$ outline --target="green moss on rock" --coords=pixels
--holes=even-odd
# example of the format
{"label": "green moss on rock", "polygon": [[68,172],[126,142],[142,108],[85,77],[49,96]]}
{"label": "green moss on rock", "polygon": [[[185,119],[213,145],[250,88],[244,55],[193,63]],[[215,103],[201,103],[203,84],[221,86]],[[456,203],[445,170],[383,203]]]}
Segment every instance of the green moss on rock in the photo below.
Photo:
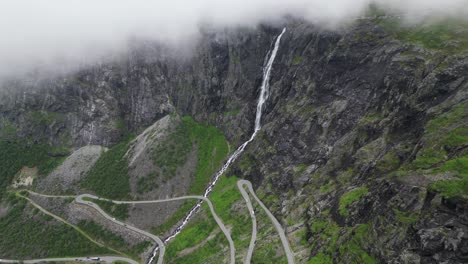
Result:
{"label": "green moss on rock", "polygon": [[376,166],[378,170],[384,172],[388,172],[398,168],[400,161],[399,157],[398,156],[395,152],[388,152],[377,162]]}
{"label": "green moss on rock", "polygon": [[453,159],[448,161],[435,171],[439,173],[444,172],[450,172],[455,173],[456,177],[461,178],[458,180],[443,180],[437,181],[431,184],[431,189],[440,193],[443,197],[450,198],[463,198],[468,199],[468,156],[464,156],[462,157]]}
{"label": "green moss on rock", "polygon": [[344,216],[348,216],[349,215],[348,208],[351,204],[360,200],[362,196],[367,195],[368,191],[367,187],[360,187],[352,190],[342,195],[339,201],[339,211],[340,215]]}
{"label": "green moss on rock", "polygon": [[363,245],[367,244],[368,240],[369,232],[370,228],[368,224],[361,224],[354,228],[351,232],[351,236],[345,243],[340,246],[339,250],[341,257],[345,263],[366,264],[374,264],[378,263],[374,257],[369,254],[363,249]]}

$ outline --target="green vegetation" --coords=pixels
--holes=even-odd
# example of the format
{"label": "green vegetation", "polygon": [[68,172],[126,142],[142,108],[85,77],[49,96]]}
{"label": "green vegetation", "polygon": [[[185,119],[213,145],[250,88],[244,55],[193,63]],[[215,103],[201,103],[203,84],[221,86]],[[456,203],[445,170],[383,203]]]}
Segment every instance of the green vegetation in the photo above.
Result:
{"label": "green vegetation", "polygon": [[304,164],[299,164],[296,168],[296,173],[300,174],[304,172],[308,167],[308,165]]}
{"label": "green vegetation", "polygon": [[456,172],[458,177],[462,178],[464,177],[468,177],[468,155],[466,155],[461,157],[450,160],[445,163],[439,168],[435,171],[439,172],[443,172],[448,171]]}
{"label": "green vegetation", "polygon": [[379,19],[381,25],[385,27],[388,31],[392,32],[397,39],[406,42],[421,46],[427,49],[436,50],[440,50],[446,53],[456,53],[468,49],[468,26],[465,22],[458,20],[447,20],[436,23],[419,24],[412,26],[403,25],[399,20],[395,19]]}
{"label": "green vegetation", "polygon": [[80,221],[77,226],[85,232],[89,234],[94,238],[107,246],[109,246],[118,250],[126,253],[132,257],[137,259],[142,252],[150,245],[150,241],[146,241],[132,247],[129,246],[121,236],[115,234],[92,221]]}
{"label": "green vegetation", "polygon": [[365,116],[362,117],[359,121],[360,124],[364,124],[371,123],[382,120],[383,118],[383,116],[379,113],[374,112],[370,112]]}
{"label": "green vegetation", "polygon": [[196,143],[198,147],[198,161],[194,180],[189,191],[190,194],[202,194],[212,176],[221,165],[228,153],[228,144],[223,134],[218,129],[213,126],[204,126],[197,123],[191,118],[186,116],[182,118],[185,129],[189,132],[192,142]]}
{"label": "green vegetation", "polygon": [[[273,263],[283,264],[287,263],[287,259],[285,255],[283,247],[279,236],[275,229],[273,224],[263,209],[255,201],[251,195],[249,195],[251,199],[255,214],[257,223],[257,238],[254,250],[252,257],[252,263],[260,263],[264,264]],[[268,195],[266,199],[259,198],[266,204],[271,205],[269,206],[272,211],[278,210],[271,206],[273,204],[279,204],[278,197],[277,195]]]}
{"label": "green vegetation", "polygon": [[153,245],[152,242],[148,241],[144,241],[142,242],[137,244],[132,247],[131,246],[130,253],[137,256],[138,256],[145,252],[145,250],[149,247]]}
{"label": "green vegetation", "polygon": [[446,162],[440,167],[435,170],[435,172],[454,172],[456,177],[460,178],[460,180],[456,180],[436,181],[431,185],[431,189],[432,189],[440,193],[443,197],[450,198],[455,197],[468,199],[468,155],[450,160]]}
{"label": "green vegetation", "polygon": [[196,205],[196,201],[186,200],[169,219],[162,224],[152,229],[151,231],[153,234],[160,235],[164,234],[168,230],[175,225],[186,216],[186,215],[190,210],[190,209]]}
{"label": "green vegetation", "polygon": [[397,169],[400,163],[400,159],[399,158],[395,152],[389,151],[391,152],[386,153],[377,163],[376,166],[379,171],[384,172],[389,172],[393,170]]}
{"label": "green vegetation", "polygon": [[224,112],[223,115],[225,117],[235,116],[239,114],[240,113],[240,109],[235,109],[233,110]]}
{"label": "green vegetation", "polygon": [[303,57],[299,55],[295,55],[292,61],[293,66],[294,65],[298,65],[302,63],[303,59]]}
{"label": "green vegetation", "polygon": [[1,138],[10,139],[14,138],[16,135],[17,129],[15,125],[10,121],[8,119],[2,118],[1,117],[0,128],[0,136]]}
{"label": "green vegetation", "polygon": [[360,198],[368,193],[368,189],[365,187],[360,187],[352,190],[342,195],[339,202],[339,211],[340,215],[344,216],[348,216],[349,212],[348,211],[348,206],[355,202],[360,200]]}
{"label": "green vegetation", "polygon": [[[201,125],[195,122],[191,117],[186,116],[182,118],[182,124],[179,129],[181,130],[180,134],[187,134],[190,141],[198,146],[198,152],[197,165],[194,179],[189,190],[189,194],[203,194],[206,187],[214,173],[219,169],[228,153],[228,145],[224,136],[219,130],[212,126]],[[184,217],[191,208],[195,205],[196,201],[186,201],[165,223],[153,229],[152,232],[156,234],[160,234],[166,231],[173,226]]]}
{"label": "green vegetation", "polygon": [[145,176],[138,179],[137,184],[137,192],[140,194],[142,194],[150,191],[156,188],[158,188],[159,184],[158,185],[158,180],[156,172],[152,172]]}
{"label": "green vegetation", "polygon": [[[197,165],[194,179],[190,187],[189,194],[202,194],[212,176],[221,165],[228,153],[228,144],[223,134],[218,129],[213,126],[209,126],[198,124],[190,116],[184,116],[180,125],[177,127],[175,132],[171,134],[160,144],[156,147],[153,155],[155,163],[162,169],[163,180],[167,180],[175,175],[177,168],[181,167],[185,162],[194,144],[198,146],[198,152]],[[140,189],[146,189],[143,185],[147,182],[154,183],[151,179],[152,174],[141,179],[140,185]]]}
{"label": "green vegetation", "polygon": [[443,197],[450,198],[464,198],[468,199],[468,157],[462,153],[457,153],[457,149],[468,144],[468,128],[465,123],[468,117],[467,104],[460,104],[428,121],[425,127],[425,133],[423,136],[423,147],[419,150],[415,159],[411,162],[404,165],[394,174],[401,177],[409,174],[414,171],[421,171],[426,174],[438,174],[452,172],[449,175],[460,179],[440,180],[429,185],[432,190],[440,193]]}
{"label": "green vegetation", "polygon": [[97,238],[100,242],[108,244],[113,247],[120,249],[126,246],[126,244],[123,238],[103,228],[103,227],[92,221],[88,221],[82,220],[76,225],[85,232],[89,234],[93,237]]}
{"label": "green vegetation", "polygon": [[182,122],[175,130],[174,132],[169,135],[161,142],[155,147],[153,154],[153,159],[156,165],[161,168],[163,178],[162,178],[164,182],[175,176],[177,169],[182,166],[186,162],[188,155],[192,149],[192,142],[190,136],[190,131],[188,126],[186,122]]}
{"label": "green vegetation", "polygon": [[[206,260],[222,251],[221,245],[227,245],[227,242],[222,233],[215,229],[217,225],[211,216],[207,216],[210,214],[206,205],[205,204],[197,215],[170,244],[166,247],[166,253],[165,258],[167,263],[206,263]],[[181,255],[180,252],[185,249],[196,247],[198,244],[200,247],[189,254]]]}
{"label": "green vegetation", "polygon": [[448,147],[453,147],[460,146],[464,144],[468,143],[468,126],[463,126],[465,127],[460,127],[453,130],[448,133],[444,139],[443,144]]}
{"label": "green vegetation", "polygon": [[130,188],[128,172],[128,166],[127,161],[124,156],[128,148],[129,140],[126,140],[114,146],[102,155],[83,179],[81,182],[82,187],[93,191],[100,196],[112,199],[124,199],[129,197]]}
{"label": "green vegetation", "polygon": [[332,181],[331,181],[325,185],[321,186],[319,190],[322,193],[326,193],[330,190],[335,186],[335,183]]}
{"label": "green vegetation", "polygon": [[[329,219],[314,219],[310,228],[310,245],[311,249],[314,249],[318,243],[324,243],[319,252],[309,260],[308,264],[323,263],[356,263],[354,264],[367,263],[372,264],[377,263],[375,259],[366,252],[362,247],[368,243],[369,229],[369,225],[359,225],[344,234],[342,228],[338,226],[335,222]],[[316,241],[318,237],[321,241],[320,242]],[[337,243],[339,239],[341,243]]]}
{"label": "green vegetation", "polygon": [[[177,259],[176,263],[205,263],[207,259],[213,257],[221,252],[223,247],[227,247],[228,243],[212,217],[208,207],[205,203],[202,210],[206,215],[205,219],[199,219],[181,232],[181,234],[168,245],[167,255],[169,259]],[[239,179],[233,176],[231,177],[222,177],[214,189],[210,197],[216,212],[222,220],[224,224],[231,227],[231,235],[238,250],[247,247],[250,241],[250,234],[252,226],[248,211],[232,210],[235,204],[243,200],[236,184]],[[207,243],[191,253],[183,257],[177,256],[178,252],[184,249],[194,247],[206,240],[211,235],[212,237]]]}
{"label": "green vegetation", "polygon": [[426,126],[426,133],[429,134],[437,132],[442,129],[446,129],[450,127],[450,126],[468,116],[467,109],[467,104],[463,104],[457,107],[456,107],[450,111],[444,113],[429,121]]}
{"label": "green vegetation", "polygon": [[317,234],[318,236],[319,234],[322,239],[330,239],[333,245],[332,244],[333,247],[336,242],[337,236],[341,229],[336,223],[331,220],[317,219],[313,222],[313,223],[310,229],[312,234]]}
{"label": "green vegetation", "polygon": [[130,135],[129,134],[129,132],[128,127],[124,119],[120,118],[115,121],[114,121],[112,125],[115,129],[119,130],[121,135],[124,136]]}
{"label": "green vegetation", "polygon": [[91,200],[107,213],[112,216],[120,220],[126,220],[129,216],[128,211],[129,205],[127,204],[116,204],[112,202],[103,200]]}
{"label": "green vegetation", "polygon": [[[324,261],[323,263],[330,263],[331,257],[336,253],[337,242],[340,235],[341,228],[333,221],[328,219],[314,219],[314,220],[310,228],[310,236],[314,238],[318,237],[325,242],[321,252],[312,257],[309,263],[321,263],[320,261]],[[313,249],[317,243],[317,239],[313,239],[310,244],[311,249]]]}
{"label": "green vegetation", "polygon": [[238,52],[237,52],[234,50],[230,50],[229,55],[230,63],[235,64],[240,64],[240,58]]}
{"label": "green vegetation", "polygon": [[26,201],[23,200],[13,199],[8,214],[0,219],[0,252],[2,252],[2,257],[9,258],[31,258],[54,257],[66,257],[81,256],[91,254],[108,254],[112,253],[108,249],[100,247],[92,243],[72,228],[57,221],[51,217],[38,213],[32,216],[26,206]]}
{"label": "green vegetation", "polygon": [[339,183],[343,185],[347,185],[351,179],[354,173],[354,171],[353,167],[348,167],[346,170],[342,171],[339,172],[338,175],[337,179]]}
{"label": "green vegetation", "polygon": [[[282,248],[280,243],[277,243],[280,241],[275,240],[273,241],[269,241],[265,243],[267,241],[263,241],[256,244],[256,247],[252,257],[252,263],[267,264],[273,263],[280,264],[286,264],[287,260],[284,255],[278,255],[278,248]],[[274,234],[274,231],[271,232]]]}
{"label": "green vegetation", "polygon": [[393,209],[394,212],[399,222],[403,223],[404,224],[410,224],[416,222],[419,218],[415,215],[409,212],[404,212],[397,209]]}
{"label": "green vegetation", "polygon": [[246,155],[242,155],[242,156],[239,162],[238,161],[239,166],[242,171],[247,171],[255,165],[253,158],[247,153],[244,154]]}
{"label": "green vegetation", "polygon": [[462,103],[428,121],[425,127],[425,133],[423,136],[423,146],[418,152],[416,158],[411,162],[405,164],[394,174],[401,177],[416,171],[427,174],[438,174],[450,172],[449,176],[456,177],[460,179],[440,180],[429,185],[432,190],[440,193],[443,197],[450,198],[463,198],[468,199],[468,157],[459,151],[464,145],[468,144],[468,128],[465,123],[468,117],[467,104]]}
{"label": "green vegetation", "polygon": [[414,169],[428,169],[439,163],[443,162],[447,157],[447,154],[445,150],[441,149],[439,149],[425,148],[419,152],[417,158],[414,160],[412,162],[409,166],[409,168]]}
{"label": "green vegetation", "polygon": [[456,180],[436,181],[435,183],[431,184],[431,188],[436,191],[440,193],[443,197],[448,198],[463,197],[467,200],[468,192],[468,182],[465,178],[464,180]]}
{"label": "green vegetation", "polygon": [[342,259],[346,259],[345,263],[362,264],[360,263],[367,264],[376,264],[377,262],[375,258],[367,253],[363,248],[361,247],[369,242],[367,240],[369,231],[369,225],[365,224],[356,226],[352,231],[350,239],[340,246],[339,249]]}
{"label": "green vegetation", "polygon": [[216,212],[226,226],[231,226],[231,236],[237,249],[240,249],[244,247],[247,247],[250,242],[250,237],[252,226],[251,218],[247,209],[242,210],[238,209],[234,209],[237,203],[245,203],[240,192],[237,187],[237,181],[241,179],[234,176],[224,177],[220,178],[211,195],[209,198],[212,202]]}
{"label": "green vegetation", "polygon": [[320,252],[321,253],[319,253],[310,259],[310,261],[306,263],[308,264],[333,264],[332,258],[330,256]]}
{"label": "green vegetation", "polygon": [[63,114],[54,112],[44,111],[40,110],[42,111],[34,111],[30,112],[30,118],[31,118],[34,125],[50,125],[55,122],[58,121],[63,121],[64,117]]}
{"label": "green vegetation", "polygon": [[5,195],[5,189],[11,182],[16,173],[24,166],[31,167],[37,167],[40,175],[45,175],[49,173],[61,163],[64,159],[65,154],[64,150],[58,149],[45,144],[28,144],[27,142],[15,141],[10,141],[0,140],[0,199]]}
{"label": "green vegetation", "polygon": [[423,138],[425,143],[423,148],[418,153],[417,157],[412,163],[407,165],[405,169],[428,169],[443,163],[448,157],[446,149],[448,149],[463,145],[468,143],[468,129],[465,124],[464,119],[468,118],[467,105],[463,104],[449,111],[438,116],[427,123],[425,130],[425,134]]}

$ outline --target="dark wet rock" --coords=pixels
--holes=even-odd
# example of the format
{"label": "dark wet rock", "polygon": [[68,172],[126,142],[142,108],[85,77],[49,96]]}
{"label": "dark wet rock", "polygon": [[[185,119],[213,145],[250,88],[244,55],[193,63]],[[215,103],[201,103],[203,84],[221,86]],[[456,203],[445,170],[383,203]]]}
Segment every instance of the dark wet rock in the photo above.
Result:
{"label": "dark wet rock", "polygon": [[[442,174],[436,176],[424,170],[404,171],[405,165],[411,164],[423,149],[434,143],[425,138],[429,121],[468,101],[468,53],[448,54],[402,42],[375,21],[364,20],[340,32],[330,32],[302,22],[291,22],[282,40],[271,78],[271,95],[265,107],[262,130],[229,172],[252,181],[259,195],[291,233],[299,227],[303,229],[305,243],[293,244],[299,262],[303,263],[319,253],[328,254],[334,263],[363,262],[372,258],[376,263],[465,263],[468,259],[468,207],[466,200],[447,198],[431,190],[430,185],[438,177],[451,177]],[[90,144],[109,146],[120,140],[126,131],[139,132],[168,114],[175,112],[193,116],[197,121],[212,124],[224,131],[233,148],[249,137],[253,129],[255,108],[265,59],[280,28],[261,27],[255,30],[231,30],[222,35],[207,33],[191,57],[178,60],[161,54],[161,49],[149,46],[137,48],[128,58],[116,63],[99,65],[62,78],[32,82],[12,82],[5,84],[0,97],[0,135],[8,137],[8,128],[13,127],[19,136],[49,143],[77,147]],[[444,149],[448,158],[466,155],[466,145]],[[343,208],[342,197],[359,188],[364,192]]]}

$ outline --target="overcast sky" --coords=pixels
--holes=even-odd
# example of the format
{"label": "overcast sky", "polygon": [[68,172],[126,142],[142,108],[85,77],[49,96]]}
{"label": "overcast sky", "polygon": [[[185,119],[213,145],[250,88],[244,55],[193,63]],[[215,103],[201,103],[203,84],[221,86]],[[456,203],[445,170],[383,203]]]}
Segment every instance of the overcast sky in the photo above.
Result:
{"label": "overcast sky", "polygon": [[278,20],[285,15],[293,15],[322,25],[335,26],[361,15],[371,2],[376,2],[387,9],[406,14],[407,18],[414,20],[427,15],[433,16],[468,17],[468,0],[295,0],[0,0],[0,77],[13,73],[22,73],[40,65],[47,68],[51,65],[72,65],[83,61],[94,62],[104,55],[115,54],[125,50],[129,37],[146,38],[179,43],[194,39],[198,31],[198,25],[208,23],[218,27],[243,25],[254,26],[261,22],[272,22]]}

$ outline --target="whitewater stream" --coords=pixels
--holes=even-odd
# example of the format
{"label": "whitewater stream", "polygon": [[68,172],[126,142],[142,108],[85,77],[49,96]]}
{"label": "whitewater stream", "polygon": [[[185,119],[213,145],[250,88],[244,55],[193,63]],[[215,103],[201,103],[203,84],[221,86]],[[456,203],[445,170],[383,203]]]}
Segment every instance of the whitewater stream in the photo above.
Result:
{"label": "whitewater stream", "polygon": [[[248,144],[254,140],[261,128],[261,121],[264,105],[269,96],[269,83],[272,66],[276,57],[280,42],[281,39],[286,30],[285,27],[277,38],[273,50],[269,54],[270,56],[263,70],[263,78],[261,86],[261,90],[257,105],[254,131],[250,138],[239,147],[228,159],[221,169],[216,174],[204,193],[204,197],[207,198],[213,189],[219,179],[244,150]],[[181,224],[175,229],[174,233],[164,240],[165,244],[176,237],[202,205],[203,200],[199,200],[186,216]],[[148,263],[152,263],[156,256],[160,247],[156,247]]]}

